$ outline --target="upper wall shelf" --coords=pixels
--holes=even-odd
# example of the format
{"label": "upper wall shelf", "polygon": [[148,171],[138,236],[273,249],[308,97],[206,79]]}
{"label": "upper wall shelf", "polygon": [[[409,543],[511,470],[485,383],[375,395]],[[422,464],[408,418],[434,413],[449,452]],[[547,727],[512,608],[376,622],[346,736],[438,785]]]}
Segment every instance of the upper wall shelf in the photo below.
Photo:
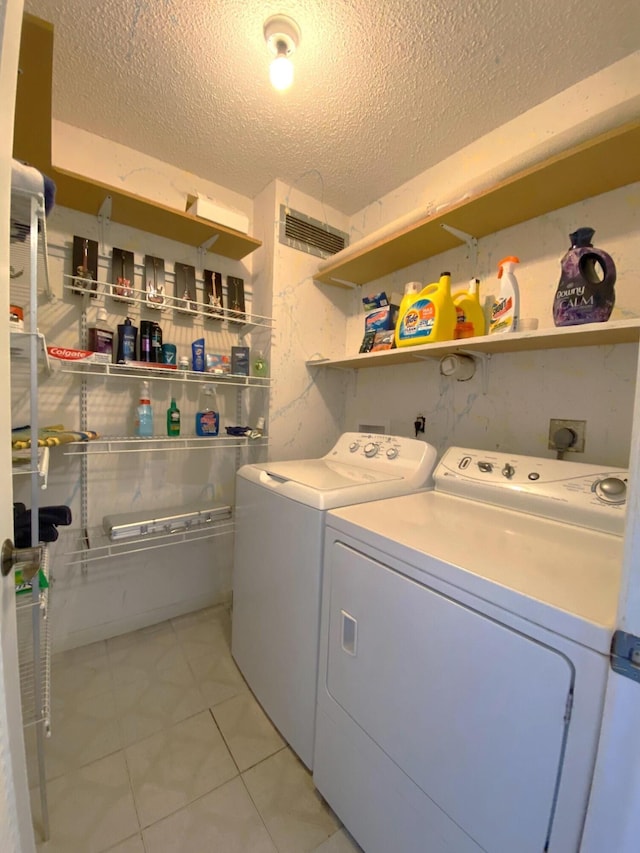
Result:
{"label": "upper wall shelf", "polygon": [[52,164],[51,145],[51,108],[54,27],[48,23],[26,14],[23,21],[16,105],[14,140],[14,157],[27,162],[52,178],[56,184],[56,201],[59,205],[97,216],[106,196],[112,199],[110,219],[115,222],[193,246],[201,246],[215,238],[207,247],[208,251],[235,260],[240,260],[261,246],[261,241],[237,231],[91,179],[59,168]]}
{"label": "upper wall shelf", "polygon": [[359,252],[356,244],[343,252],[345,259],[326,262],[314,277],[316,281],[343,287],[363,284],[461,245],[460,241],[443,228],[443,223],[480,238],[562,207],[640,180],[640,122],[633,122],[603,134],[516,174],[492,187],[423,218],[371,244],[364,244]]}
{"label": "upper wall shelf", "polygon": [[409,346],[383,351],[352,355],[344,358],[328,359],[314,359],[306,362],[308,367],[321,367],[355,369],[413,363],[430,359],[439,359],[450,353],[491,354],[626,343],[637,343],[640,339],[640,318],[560,328],[550,328],[533,331],[500,334],[428,344]]}

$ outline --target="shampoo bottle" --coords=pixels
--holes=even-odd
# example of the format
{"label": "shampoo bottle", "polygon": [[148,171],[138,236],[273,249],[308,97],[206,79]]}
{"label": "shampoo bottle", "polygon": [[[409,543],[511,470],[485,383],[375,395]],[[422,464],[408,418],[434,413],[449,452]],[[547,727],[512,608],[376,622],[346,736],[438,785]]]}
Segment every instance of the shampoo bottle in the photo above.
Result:
{"label": "shampoo bottle", "polygon": [[214,391],[212,386],[205,385],[203,391],[203,407],[201,411],[196,414],[195,421],[196,434],[203,437],[208,436],[217,436],[219,431],[219,413],[210,407],[213,403]]}
{"label": "shampoo bottle", "polygon": [[142,384],[141,394],[139,403],[136,409],[135,428],[135,434],[140,437],[149,437],[153,436],[153,412],[150,403],[149,382],[145,380]]}
{"label": "shampoo bottle", "polygon": [[170,406],[167,411],[167,435],[171,437],[176,437],[180,435],[180,411],[177,406],[175,398],[172,396]]}
{"label": "shampoo bottle", "polygon": [[468,291],[463,291],[455,294],[453,298],[456,309],[457,318],[454,338],[474,337],[484,335],[486,322],[483,309],[480,304],[478,288],[479,282],[476,277],[470,280]]}
{"label": "shampoo bottle", "polygon": [[519,316],[519,287],[514,272],[515,265],[520,262],[516,256],[507,256],[498,263],[498,278],[501,283],[500,291],[492,306],[489,333],[517,332]]}
{"label": "shampoo bottle", "polygon": [[129,361],[136,361],[136,355],[138,327],[134,326],[130,318],[127,317],[124,323],[117,326],[118,332],[118,339],[117,356],[116,360],[118,364],[123,364]]}

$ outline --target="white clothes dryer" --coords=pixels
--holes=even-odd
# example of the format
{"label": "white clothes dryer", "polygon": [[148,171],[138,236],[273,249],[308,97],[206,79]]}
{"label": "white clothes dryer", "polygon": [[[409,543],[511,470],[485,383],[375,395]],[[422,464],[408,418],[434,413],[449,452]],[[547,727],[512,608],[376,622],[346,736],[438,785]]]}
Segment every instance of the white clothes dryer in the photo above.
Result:
{"label": "white clothes dryer", "polygon": [[432,487],[432,474],[436,460],[436,450],[428,443],[409,438],[346,432],[323,458],[247,465],[238,470],[236,485],[236,523],[233,580],[232,654],[255,696],[287,742],[308,767],[312,768],[315,719],[323,538],[326,513],[328,509],[372,501]]}
{"label": "white clothes dryer", "polygon": [[314,783],[367,853],[543,853],[578,853],[598,740],[621,571],[627,472],[585,464],[451,448],[436,469],[434,491],[330,511],[327,516],[314,768]]}

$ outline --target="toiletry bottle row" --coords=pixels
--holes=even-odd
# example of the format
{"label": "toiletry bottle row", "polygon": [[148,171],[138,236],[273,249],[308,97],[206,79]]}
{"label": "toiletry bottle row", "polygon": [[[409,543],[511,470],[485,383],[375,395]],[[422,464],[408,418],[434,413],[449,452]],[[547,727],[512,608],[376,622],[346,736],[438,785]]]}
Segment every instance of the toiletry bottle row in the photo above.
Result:
{"label": "toiletry bottle row", "polygon": [[[195,434],[203,437],[219,435],[220,413],[214,409],[215,401],[215,390],[212,386],[206,385],[202,392],[201,410],[195,416]],[[139,401],[135,411],[135,435],[139,437],[150,437],[154,436],[153,411],[150,400],[149,382],[145,380],[142,384]],[[166,414],[167,437],[180,437],[181,429],[181,414],[173,395]]]}

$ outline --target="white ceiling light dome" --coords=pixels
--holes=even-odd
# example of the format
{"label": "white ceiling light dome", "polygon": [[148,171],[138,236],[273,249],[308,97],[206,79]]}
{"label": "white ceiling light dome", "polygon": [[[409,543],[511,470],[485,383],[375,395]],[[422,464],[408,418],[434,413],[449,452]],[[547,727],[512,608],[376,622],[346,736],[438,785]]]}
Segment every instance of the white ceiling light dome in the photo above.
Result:
{"label": "white ceiling light dome", "polygon": [[273,86],[280,91],[289,87],[293,80],[293,65],[290,58],[298,46],[301,36],[300,28],[293,19],[285,15],[278,14],[270,17],[265,21],[263,29],[265,40],[269,50],[274,57],[270,67],[270,79]]}

